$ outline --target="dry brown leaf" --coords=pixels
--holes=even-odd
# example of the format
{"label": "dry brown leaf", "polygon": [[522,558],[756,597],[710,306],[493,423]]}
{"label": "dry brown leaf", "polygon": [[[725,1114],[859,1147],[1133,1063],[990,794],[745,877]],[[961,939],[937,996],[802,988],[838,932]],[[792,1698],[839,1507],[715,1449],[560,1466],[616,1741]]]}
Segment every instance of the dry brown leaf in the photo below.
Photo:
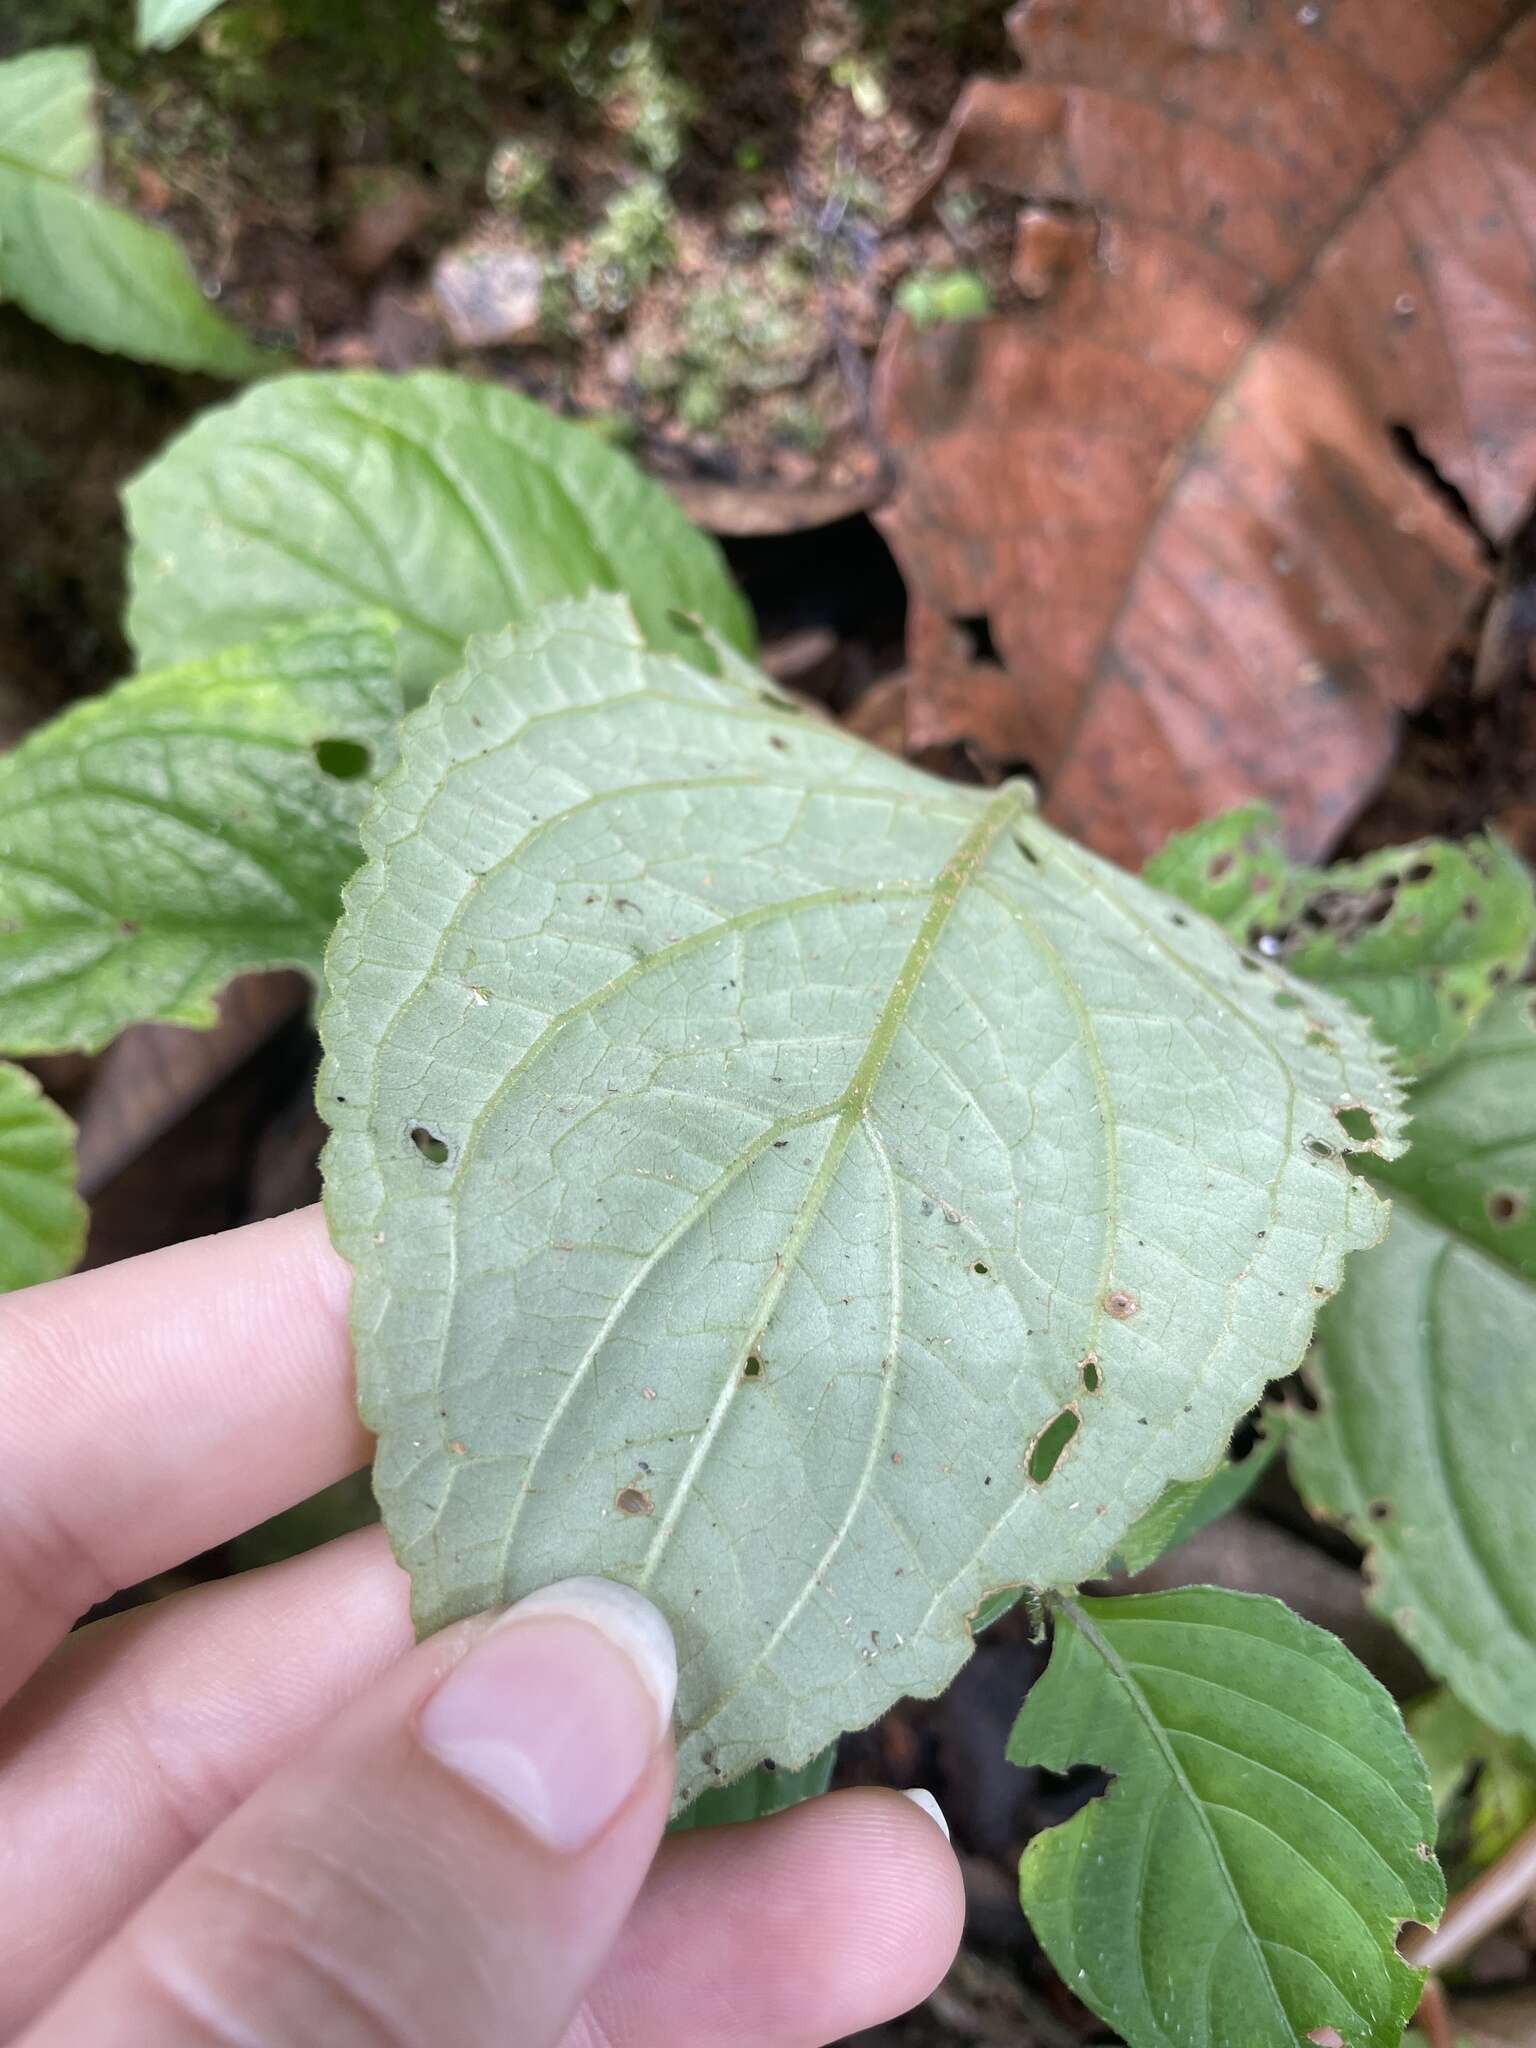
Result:
{"label": "dry brown leaf", "polygon": [[[1013,265],[1024,306],[1010,315],[922,332],[893,320],[876,369],[877,418],[904,480],[880,519],[912,589],[910,745],[964,738],[1040,773],[1055,820],[1121,860],[1137,863],[1173,829],[1259,794],[1277,803],[1295,853],[1322,854],[1371,792],[1390,758],[1400,711],[1419,702],[1486,575],[1477,532],[1406,448],[1404,430],[1495,540],[1515,525],[1536,475],[1536,40],[1530,6],[1483,0],[1035,0],[1009,17],[1028,75],[968,87],[945,136],[942,173],[1007,189],[1025,201]],[[1003,664],[976,661],[955,622],[981,619]]]}

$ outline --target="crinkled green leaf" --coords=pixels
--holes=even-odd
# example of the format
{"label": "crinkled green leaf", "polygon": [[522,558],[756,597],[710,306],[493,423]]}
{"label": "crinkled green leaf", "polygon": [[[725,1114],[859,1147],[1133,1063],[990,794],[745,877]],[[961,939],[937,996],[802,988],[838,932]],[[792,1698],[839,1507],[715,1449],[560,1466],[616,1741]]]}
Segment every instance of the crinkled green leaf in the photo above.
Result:
{"label": "crinkled green leaf", "polygon": [[97,197],[87,184],[97,173],[99,148],[90,57],[84,49],[57,46],[0,63],[0,298],[13,299],[32,316],[68,340],[176,368],[237,379],[258,373],[268,360],[220,316],[207,301],[180,247],[168,233]]}
{"label": "crinkled green leaf", "polygon": [[1118,1547],[1117,1557],[1126,1573],[1140,1573],[1161,1556],[1185,1542],[1241,1503],[1283,1447],[1287,1424],[1285,1411],[1272,1409],[1265,1413],[1265,1433],[1242,1460],[1226,1460],[1206,1479],[1173,1482],[1153,1506],[1131,1528]]}
{"label": "crinkled green leaf", "polygon": [[1445,1899],[1432,1849],[1436,1822],[1424,1768],[1390,1696],[1335,1638],[1269,1599],[1202,1586],[1168,1593],[1066,1603],[1059,1612],[1050,1664],[1027,1698],[1008,1746],[1012,1762],[1060,1771],[1092,1764],[1114,1775],[1108,1792],[1030,1843],[1020,1865],[1022,1906],[1066,1985],[1136,2048],[1301,2048],[1331,2027],[1347,2048],[1397,2048],[1423,1979],[1394,1953],[1401,1921],[1436,1922]]}
{"label": "crinkled green leaf", "polygon": [[1447,1827],[1465,1843],[1467,1857],[1474,1868],[1486,1867],[1503,1854],[1536,1818],[1536,1754],[1528,1744],[1488,1727],[1444,1686],[1409,1706],[1406,1716],[1409,1731],[1425,1761],[1445,1843]]}
{"label": "crinkled green leaf", "polygon": [[131,485],[125,497],[133,539],[129,633],[146,665],[201,654],[337,605],[377,602],[400,620],[402,673],[410,702],[459,663],[467,635],[523,621],[547,601],[603,589],[627,593],[653,645],[698,653],[702,643],[673,612],[691,613],[744,650],[753,640],[748,615],[714,542],[694,529],[668,494],[597,436],[509,390],[435,372],[399,378],[357,372],[285,377],[260,385],[226,408],[206,413]]}
{"label": "crinkled green leaf", "polygon": [[990,792],[941,783],[788,706],[763,676],[724,654],[721,675],[647,650],[626,605],[597,598],[485,642],[404,728],[402,760],[364,825],[368,856],[329,954],[322,1086],[331,1227],[356,1271],[354,1319],[365,1413],[381,1435],[376,1484],[425,1629],[572,1572],[613,1575],[648,1589],[680,1641],[681,1800],[768,1757],[791,1769],[901,1696],[939,1691],[970,1650],[969,1615],[1000,1586],[1072,1584],[1098,1566],[1169,1480],[1207,1472],[1267,1380],[1293,1369],[1345,1251],[1378,1235],[1380,1203],[1345,1164],[1337,1106],[1364,1102],[1393,1150],[1397,1090],[1362,1021],[1322,996],[1308,1025],[1278,971],[1245,966],[1217,931],[1045,827],[1022,784]]}
{"label": "crinkled green leaf", "polygon": [[1410,1071],[1426,1071],[1450,1056],[1500,985],[1518,975],[1536,940],[1536,902],[1530,876],[1511,850],[1492,834],[1459,843],[1429,841],[1381,851],[1322,870],[1293,865],[1285,855],[1275,815],[1267,806],[1252,806],[1211,820],[1173,838],[1147,866],[1146,878],[1212,917],[1239,943],[1281,961],[1294,973],[1344,996],[1369,1017]]}
{"label": "crinkled green leaf", "polygon": [[1492,1726],[1536,1742],[1536,1584],[1529,1567],[1536,1550],[1536,1072],[1536,990],[1507,990],[1459,1054],[1414,1092],[1413,1146],[1402,1161],[1372,1163],[1395,1200],[1388,1240],[1353,1265],[1347,1290],[1321,1319],[1312,1370],[1321,1409],[1294,1420],[1289,1455],[1295,1480],[1317,1511],[1339,1518],[1366,1549],[1369,1597],[1434,1671]]}
{"label": "crinkled green leaf", "polygon": [[140,48],[165,50],[179,42],[220,4],[220,0],[137,0],[136,17],[136,38]]}
{"label": "crinkled green leaf", "polygon": [[214,995],[236,972],[287,964],[318,972],[346,879],[358,864],[357,824],[371,791],[366,772],[388,764],[399,707],[391,621],[374,613],[272,634],[253,646],[125,682],[35,731],[0,761],[0,1047],[17,1052],[98,1048],[135,1020],[211,1025]]}
{"label": "crinkled green leaf", "polygon": [[838,1750],[835,1743],[798,1770],[785,1770],[761,1764],[730,1784],[708,1788],[671,1824],[675,1832],[763,1819],[823,1793],[829,1788]]}
{"label": "crinkled green leaf", "polygon": [[73,1125],[28,1072],[0,1061],[0,1293],[30,1285],[67,1273],[80,1256],[86,1234],[86,1212],[75,1190]]}

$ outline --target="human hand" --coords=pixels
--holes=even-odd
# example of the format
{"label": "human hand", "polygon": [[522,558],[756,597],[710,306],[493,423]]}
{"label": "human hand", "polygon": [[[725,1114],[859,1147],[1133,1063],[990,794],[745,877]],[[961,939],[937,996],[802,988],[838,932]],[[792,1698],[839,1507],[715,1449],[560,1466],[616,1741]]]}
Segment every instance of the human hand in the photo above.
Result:
{"label": "human hand", "polygon": [[812,2048],[896,2014],[926,1994],[950,1962],[961,1927],[959,1868],[939,1828],[900,1794],[845,1791],[750,1825],[661,1839],[672,1782],[671,1639],[657,1611],[630,1591],[587,1580],[411,1645],[405,1583],[378,1528],[67,1634],[76,1616],[111,1592],[227,1539],[361,1465],[370,1448],[353,1409],[345,1314],[349,1278],[312,1210],[0,1300],[0,1813],[0,2037],[40,2048],[242,2043],[242,2048],[397,2048],[401,2043],[550,2048]]}

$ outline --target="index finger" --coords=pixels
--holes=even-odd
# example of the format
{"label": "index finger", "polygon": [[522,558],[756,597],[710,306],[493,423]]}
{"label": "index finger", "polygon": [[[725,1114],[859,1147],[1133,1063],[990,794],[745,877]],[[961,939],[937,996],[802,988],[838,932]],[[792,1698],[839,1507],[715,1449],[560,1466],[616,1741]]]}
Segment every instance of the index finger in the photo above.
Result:
{"label": "index finger", "polygon": [[83,1611],[119,1588],[168,1568],[291,1505],[365,1462],[371,1445],[356,1416],[346,1315],[351,1276],[330,1245],[319,1209],[310,1209],[0,1299],[0,1699],[14,1690]]}

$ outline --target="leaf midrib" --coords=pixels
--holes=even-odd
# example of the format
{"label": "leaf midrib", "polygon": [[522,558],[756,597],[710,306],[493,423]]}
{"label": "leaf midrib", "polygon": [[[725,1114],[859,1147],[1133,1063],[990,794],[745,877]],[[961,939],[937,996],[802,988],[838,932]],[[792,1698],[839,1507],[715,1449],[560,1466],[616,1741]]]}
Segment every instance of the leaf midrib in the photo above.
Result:
{"label": "leaf midrib", "polygon": [[[1170,1775],[1192,1811],[1222,1880],[1239,1925],[1257,1954],[1263,1955],[1264,1945],[1253,1928],[1244,1903],[1208,1815],[1147,1698],[1121,1658],[1078,1603],[1064,1596],[1059,1605],[1074,1627],[1099,1656],[1124,1691],[1139,1719],[1143,1722]],[[1262,1974],[1282,2027],[1292,2032],[1291,2023],[1266,1962]]]}
{"label": "leaf midrib", "polygon": [[[714,1445],[742,1381],[740,1366],[748,1349],[758,1341],[774,1311],[834,1181],[847,1146],[866,1113],[871,1096],[937,944],[967,886],[1006,827],[1034,801],[1030,786],[1011,782],[994,797],[945,864],[933,886],[931,897],[864,1051],[835,1107],[836,1123],[776,1266],[761,1292],[724,1385],[649,1546],[636,1583],[644,1589],[665,1556],[675,1525],[690,1503],[695,1480]],[[845,1517],[838,1544],[850,1524]]]}

